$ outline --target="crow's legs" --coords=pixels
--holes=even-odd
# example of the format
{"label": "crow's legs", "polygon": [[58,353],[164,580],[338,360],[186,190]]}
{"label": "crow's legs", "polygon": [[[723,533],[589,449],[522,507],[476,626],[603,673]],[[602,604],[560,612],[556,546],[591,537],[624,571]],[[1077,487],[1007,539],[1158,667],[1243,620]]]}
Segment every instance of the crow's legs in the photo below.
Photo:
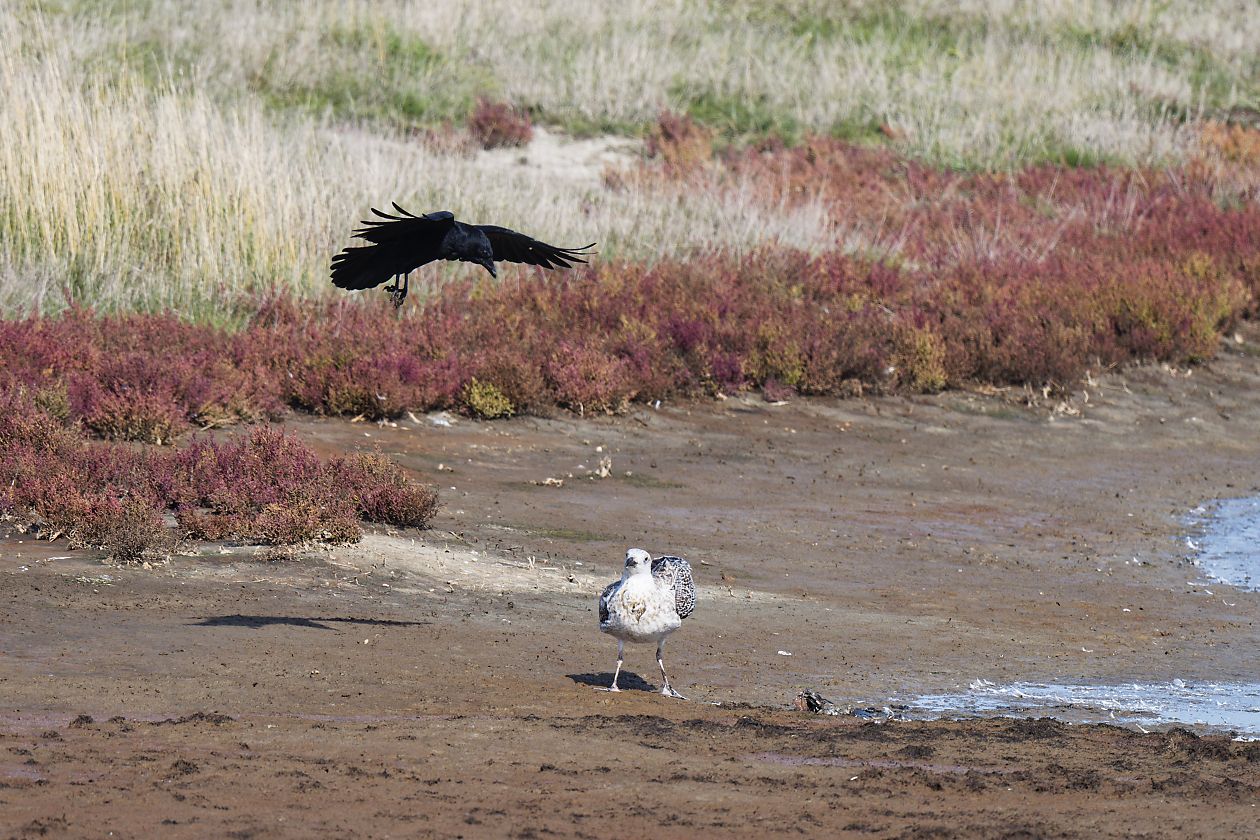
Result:
{"label": "crow's legs", "polygon": [[385,291],[390,294],[392,302],[396,309],[400,307],[407,296],[409,288],[409,272],[405,274],[393,276],[393,285],[384,287]]}
{"label": "crow's legs", "polygon": [[670,685],[669,680],[663,662],[663,652],[664,638],[658,641],[657,654],[657,661],[661,671],[663,679],[663,685],[661,689],[662,694],[673,698],[686,700],[687,698],[675,691]]}
{"label": "crow's legs", "polygon": [[610,687],[606,688],[599,688],[598,690],[613,692],[619,692],[622,690],[617,687],[617,682],[624,659],[624,640],[618,640],[618,651],[616,668],[612,682]]}

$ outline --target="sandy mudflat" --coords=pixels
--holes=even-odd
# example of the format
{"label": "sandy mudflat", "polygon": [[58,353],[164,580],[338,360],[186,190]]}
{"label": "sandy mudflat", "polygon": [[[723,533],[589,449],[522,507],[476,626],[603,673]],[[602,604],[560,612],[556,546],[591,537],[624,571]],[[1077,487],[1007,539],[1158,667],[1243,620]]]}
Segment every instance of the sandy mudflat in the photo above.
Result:
{"label": "sandy mudflat", "polygon": [[[1260,671],[1260,594],[1202,585],[1178,538],[1186,511],[1210,497],[1260,493],[1260,368],[1255,338],[1190,374],[1148,366],[1078,388],[1067,405],[1023,406],[1010,394],[765,403],[751,397],[605,417],[368,424],[295,418],[288,426],[326,450],[375,446],[440,485],[444,507],[432,532],[372,533],[360,544],[269,563],[211,548],[156,569],[114,568],[60,546],[8,540],[0,548],[0,836],[97,837],[562,837],[796,835],[898,837],[1253,837],[1260,821],[1260,746],[1216,737],[1020,720],[874,723],[787,711],[796,690],[813,687],[837,702],[869,704],[963,687],[976,678],[1074,683],[1186,679],[1253,680]],[[632,545],[689,556],[702,586],[702,605],[666,648],[672,679],[693,703],[660,698],[650,649],[632,647],[620,696],[592,689],[610,676],[615,645],[595,632],[594,595]]]}

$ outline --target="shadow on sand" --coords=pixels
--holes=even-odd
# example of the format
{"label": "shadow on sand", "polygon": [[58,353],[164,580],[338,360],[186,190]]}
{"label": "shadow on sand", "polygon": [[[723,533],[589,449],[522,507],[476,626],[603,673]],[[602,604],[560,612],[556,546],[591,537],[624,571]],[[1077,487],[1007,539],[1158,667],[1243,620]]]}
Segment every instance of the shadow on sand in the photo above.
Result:
{"label": "shadow on sand", "polygon": [[[618,687],[624,690],[657,692],[659,687],[648,682],[636,673],[622,669],[618,679]],[[611,684],[613,676],[612,672],[598,673],[571,674],[567,677],[578,684],[601,688],[608,688]]]}
{"label": "shadow on sand", "polygon": [[216,627],[242,627],[256,629],[272,625],[287,625],[320,629],[335,629],[324,622],[335,622],[382,626],[409,627],[426,625],[430,623],[426,621],[412,621],[385,619],[339,617],[320,617],[316,618],[293,616],[250,615],[233,614],[227,615],[206,617],[191,626]]}

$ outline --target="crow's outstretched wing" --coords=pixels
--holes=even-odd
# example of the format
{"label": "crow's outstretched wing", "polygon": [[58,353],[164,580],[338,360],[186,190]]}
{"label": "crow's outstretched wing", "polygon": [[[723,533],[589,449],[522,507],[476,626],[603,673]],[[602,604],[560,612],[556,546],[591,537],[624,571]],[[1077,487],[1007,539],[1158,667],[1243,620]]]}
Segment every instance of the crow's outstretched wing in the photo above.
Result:
{"label": "crow's outstretched wing", "polygon": [[585,263],[583,256],[587,255],[595,243],[579,248],[563,248],[547,244],[528,236],[506,228],[490,225],[479,225],[478,227],[488,238],[492,247],[494,260],[529,264],[549,269],[559,267],[568,268],[573,263]]}
{"label": "crow's outstretched wing", "polygon": [[676,610],[681,620],[687,618],[694,610],[696,603],[696,590],[690,564],[683,558],[667,555],[653,559],[651,567],[653,577],[670,588],[674,593]]}
{"label": "crow's outstretched wing", "polygon": [[415,217],[394,202],[393,207],[398,215],[390,215],[372,207],[372,213],[381,218],[362,221],[363,227],[354,231],[354,236],[374,243],[369,246],[345,249],[333,257],[331,265],[332,283],[339,288],[356,290],[374,287],[397,275],[404,274],[438,258],[443,239],[454,224],[454,215],[446,210]]}
{"label": "crow's outstretched wing", "polygon": [[411,241],[430,238],[436,234],[439,244],[441,239],[454,223],[454,214],[448,211],[439,211],[419,216],[412,214],[393,202],[392,206],[398,215],[392,215],[373,208],[370,211],[380,219],[370,219],[360,222],[365,226],[354,231],[354,236],[376,243],[383,243],[401,240]]}

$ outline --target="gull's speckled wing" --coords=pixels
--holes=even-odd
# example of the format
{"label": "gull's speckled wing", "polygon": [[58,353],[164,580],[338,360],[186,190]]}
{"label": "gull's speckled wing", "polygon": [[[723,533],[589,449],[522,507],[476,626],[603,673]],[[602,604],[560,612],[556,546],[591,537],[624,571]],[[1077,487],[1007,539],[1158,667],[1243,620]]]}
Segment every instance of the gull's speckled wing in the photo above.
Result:
{"label": "gull's speckled wing", "polygon": [[599,616],[600,625],[607,623],[609,619],[609,609],[608,605],[610,600],[622,582],[619,580],[613,582],[606,587],[600,595],[598,604]]}
{"label": "gull's speckled wing", "polygon": [[666,555],[652,560],[652,574],[659,581],[663,582],[674,592],[676,609],[680,619],[685,619],[694,611],[696,603],[696,590],[690,565],[687,560],[679,557]]}

